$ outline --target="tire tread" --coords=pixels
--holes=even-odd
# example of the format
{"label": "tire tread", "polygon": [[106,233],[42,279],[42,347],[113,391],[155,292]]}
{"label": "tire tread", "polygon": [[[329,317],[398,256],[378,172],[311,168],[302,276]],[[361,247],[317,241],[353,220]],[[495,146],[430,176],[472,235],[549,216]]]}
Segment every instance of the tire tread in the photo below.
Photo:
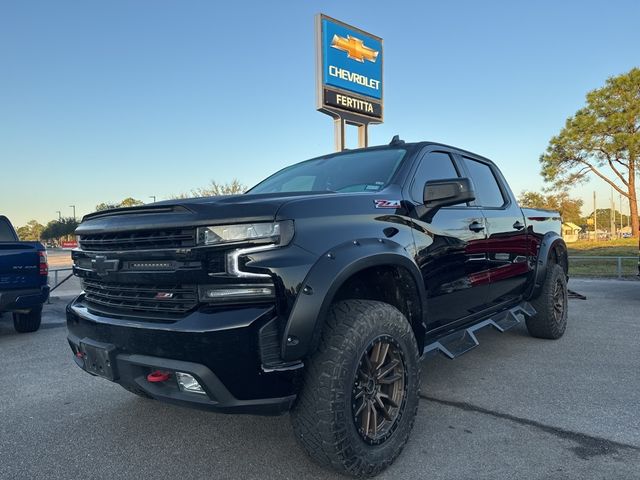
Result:
{"label": "tire tread", "polygon": [[[342,367],[347,357],[346,350],[355,351],[358,347],[357,340],[368,336],[383,324],[391,322],[402,335],[409,337],[414,350],[409,354],[416,358],[406,362],[408,367],[414,368],[415,382],[419,382],[420,366],[415,339],[410,326],[402,314],[394,307],[383,302],[363,300],[346,300],[333,306],[326,321],[318,350],[307,363],[304,383],[291,416],[296,437],[310,456],[320,464],[354,476],[373,476],[388,467],[400,453],[407,441],[417,412],[418,400],[417,384],[415,388],[415,401],[411,402],[407,396],[407,408],[402,414],[409,417],[408,425],[400,432],[400,424],[396,433],[402,435],[396,439],[390,455],[375,461],[368,461],[356,452],[347,425],[351,420],[351,412],[340,408],[344,401],[344,385],[340,383],[350,374]],[[384,445],[395,440],[391,437]]]}
{"label": "tire tread", "polygon": [[24,333],[35,332],[40,328],[42,316],[42,306],[34,308],[28,313],[13,313],[13,322],[15,330],[20,333]]}
{"label": "tire tread", "polygon": [[526,319],[526,325],[530,335],[537,338],[550,339],[558,339],[564,334],[567,322],[567,310],[565,307],[564,322],[558,323],[553,316],[553,287],[559,277],[563,283],[565,291],[565,303],[567,298],[567,293],[566,276],[563,268],[559,264],[553,263],[547,269],[545,280],[540,295],[530,302],[537,312],[535,316]]}

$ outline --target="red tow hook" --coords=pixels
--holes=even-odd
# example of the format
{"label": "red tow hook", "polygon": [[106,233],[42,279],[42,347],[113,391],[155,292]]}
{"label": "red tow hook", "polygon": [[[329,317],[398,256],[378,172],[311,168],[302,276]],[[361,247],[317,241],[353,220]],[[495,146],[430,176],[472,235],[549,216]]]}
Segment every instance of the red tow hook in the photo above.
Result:
{"label": "red tow hook", "polygon": [[83,360],[84,356],[83,352],[79,351],[74,355],[78,358]]}
{"label": "red tow hook", "polygon": [[166,381],[170,378],[170,373],[161,371],[160,370],[156,370],[147,375],[147,381],[153,383],[165,382]]}

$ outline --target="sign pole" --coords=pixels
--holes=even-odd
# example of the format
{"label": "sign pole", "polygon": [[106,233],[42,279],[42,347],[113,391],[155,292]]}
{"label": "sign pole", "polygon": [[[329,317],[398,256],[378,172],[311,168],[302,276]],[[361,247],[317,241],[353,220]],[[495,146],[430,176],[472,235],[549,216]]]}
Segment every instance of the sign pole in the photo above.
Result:
{"label": "sign pole", "polygon": [[335,150],[338,152],[345,150],[345,122],[343,118],[339,116],[334,118],[334,132]]}
{"label": "sign pole", "polygon": [[358,131],[358,148],[364,148],[368,147],[368,130],[369,122],[359,122],[352,119],[346,118],[340,115],[336,115],[334,118],[334,139],[335,151],[339,152],[346,149],[346,125],[353,125],[357,127]]}
{"label": "sign pole", "polygon": [[366,123],[362,125],[358,125],[358,144],[359,148],[364,148],[368,147],[368,124]]}

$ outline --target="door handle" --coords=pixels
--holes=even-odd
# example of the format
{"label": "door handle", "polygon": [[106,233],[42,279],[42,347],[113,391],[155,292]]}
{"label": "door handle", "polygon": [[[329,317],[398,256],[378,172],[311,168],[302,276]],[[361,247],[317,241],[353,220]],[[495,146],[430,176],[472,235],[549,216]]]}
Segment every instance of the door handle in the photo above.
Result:
{"label": "door handle", "polygon": [[513,228],[517,230],[521,230],[526,227],[525,226],[525,225],[518,220],[513,224]]}
{"label": "door handle", "polygon": [[469,226],[469,229],[475,232],[479,232],[483,230],[484,230],[485,226],[481,223],[477,221],[473,221]]}

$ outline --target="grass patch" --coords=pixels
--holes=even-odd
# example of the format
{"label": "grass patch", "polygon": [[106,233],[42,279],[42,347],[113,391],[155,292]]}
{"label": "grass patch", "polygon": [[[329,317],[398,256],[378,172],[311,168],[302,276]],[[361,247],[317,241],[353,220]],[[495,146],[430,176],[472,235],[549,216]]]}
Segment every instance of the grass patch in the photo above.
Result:
{"label": "grass patch", "polygon": [[621,239],[596,241],[582,240],[567,244],[569,255],[609,256],[638,256],[638,238],[629,238],[627,239]]}
{"label": "grass patch", "polygon": [[[622,239],[595,241],[583,240],[567,244],[570,261],[570,276],[612,277],[635,277],[638,273],[638,239],[631,238],[629,239]],[[617,257],[633,257],[622,259],[619,268]],[[576,257],[609,257],[611,258],[575,258]]]}
{"label": "grass patch", "polygon": [[625,259],[621,260],[619,276],[617,259],[614,257],[606,259],[592,258],[570,258],[569,263],[569,275],[575,277],[579,276],[600,277],[635,277],[638,273],[638,262],[637,258]]}

